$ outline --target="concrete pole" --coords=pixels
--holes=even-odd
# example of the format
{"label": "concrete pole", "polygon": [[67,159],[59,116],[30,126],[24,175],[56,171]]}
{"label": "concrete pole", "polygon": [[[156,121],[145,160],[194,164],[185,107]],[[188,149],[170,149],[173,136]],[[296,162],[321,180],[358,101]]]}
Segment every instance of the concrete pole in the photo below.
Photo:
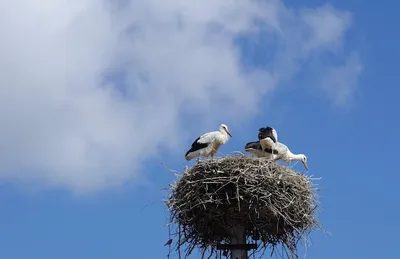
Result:
{"label": "concrete pole", "polygon": [[[232,233],[231,244],[235,244],[244,245],[246,244],[246,237],[244,227],[239,225],[240,226],[236,226],[232,229]],[[247,259],[247,250],[245,249],[236,249],[231,251],[231,259]]]}

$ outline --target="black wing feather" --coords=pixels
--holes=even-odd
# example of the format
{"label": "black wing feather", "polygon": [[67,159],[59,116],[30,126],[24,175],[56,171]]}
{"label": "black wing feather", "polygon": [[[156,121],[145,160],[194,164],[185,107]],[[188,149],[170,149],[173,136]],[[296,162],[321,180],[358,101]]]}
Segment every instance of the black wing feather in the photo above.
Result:
{"label": "black wing feather", "polygon": [[[262,150],[262,149],[261,145],[259,141],[255,142],[250,142],[245,145],[245,149],[250,148],[255,149]],[[262,151],[269,153],[278,154],[280,153],[278,151],[274,149],[274,150],[267,148]]]}
{"label": "black wing feather", "polygon": [[264,149],[263,151],[271,154],[271,153],[275,154],[279,154],[279,152],[275,149],[273,150],[269,148]]}
{"label": "black wing feather", "polygon": [[190,149],[189,149],[185,155],[186,156],[190,153],[206,147],[211,143],[200,143],[197,141],[201,139],[200,138],[199,136],[192,144]]}
{"label": "black wing feather", "polygon": [[245,145],[245,149],[251,148],[254,149],[262,150],[262,149],[261,145],[259,141],[255,141],[257,142],[250,142]]}

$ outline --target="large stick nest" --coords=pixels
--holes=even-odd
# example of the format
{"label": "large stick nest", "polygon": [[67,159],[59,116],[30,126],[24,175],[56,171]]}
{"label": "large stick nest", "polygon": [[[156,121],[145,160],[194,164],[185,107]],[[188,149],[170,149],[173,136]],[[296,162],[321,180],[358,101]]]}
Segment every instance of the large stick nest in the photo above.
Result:
{"label": "large stick nest", "polygon": [[281,245],[289,251],[288,255],[297,257],[297,244],[303,235],[320,226],[314,215],[317,205],[314,193],[316,189],[308,176],[293,171],[287,167],[267,160],[243,155],[235,155],[221,158],[201,160],[192,167],[185,170],[171,187],[171,193],[166,203],[170,212],[171,222],[178,226],[176,236],[178,237],[177,248],[180,253],[181,246],[186,245],[186,255],[187,257],[196,246],[204,252],[211,247],[211,256],[215,251],[216,244],[223,243],[229,244],[231,239],[231,230],[234,225],[244,225],[247,240],[254,240],[263,248],[270,246],[275,250],[276,246]]}

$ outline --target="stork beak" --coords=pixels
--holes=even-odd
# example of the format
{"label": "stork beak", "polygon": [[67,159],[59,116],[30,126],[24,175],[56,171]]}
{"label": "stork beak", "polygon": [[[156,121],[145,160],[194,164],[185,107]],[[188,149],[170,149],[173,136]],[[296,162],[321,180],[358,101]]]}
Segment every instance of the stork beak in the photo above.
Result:
{"label": "stork beak", "polygon": [[231,137],[232,137],[231,133],[227,130],[226,129],[227,134]]}
{"label": "stork beak", "polygon": [[307,171],[308,171],[308,166],[307,162],[302,161],[303,164]]}

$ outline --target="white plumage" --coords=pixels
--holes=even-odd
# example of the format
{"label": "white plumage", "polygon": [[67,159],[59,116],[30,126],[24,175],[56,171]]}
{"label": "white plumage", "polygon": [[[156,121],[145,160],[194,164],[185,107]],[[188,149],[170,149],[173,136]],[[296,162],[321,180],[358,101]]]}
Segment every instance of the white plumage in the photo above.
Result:
{"label": "white plumage", "polygon": [[212,158],[216,154],[219,149],[221,145],[225,144],[232,136],[228,129],[228,128],[225,124],[221,124],[218,131],[209,132],[202,135],[195,140],[192,144],[190,148],[185,155],[186,160],[190,160],[194,158],[211,156]]}

